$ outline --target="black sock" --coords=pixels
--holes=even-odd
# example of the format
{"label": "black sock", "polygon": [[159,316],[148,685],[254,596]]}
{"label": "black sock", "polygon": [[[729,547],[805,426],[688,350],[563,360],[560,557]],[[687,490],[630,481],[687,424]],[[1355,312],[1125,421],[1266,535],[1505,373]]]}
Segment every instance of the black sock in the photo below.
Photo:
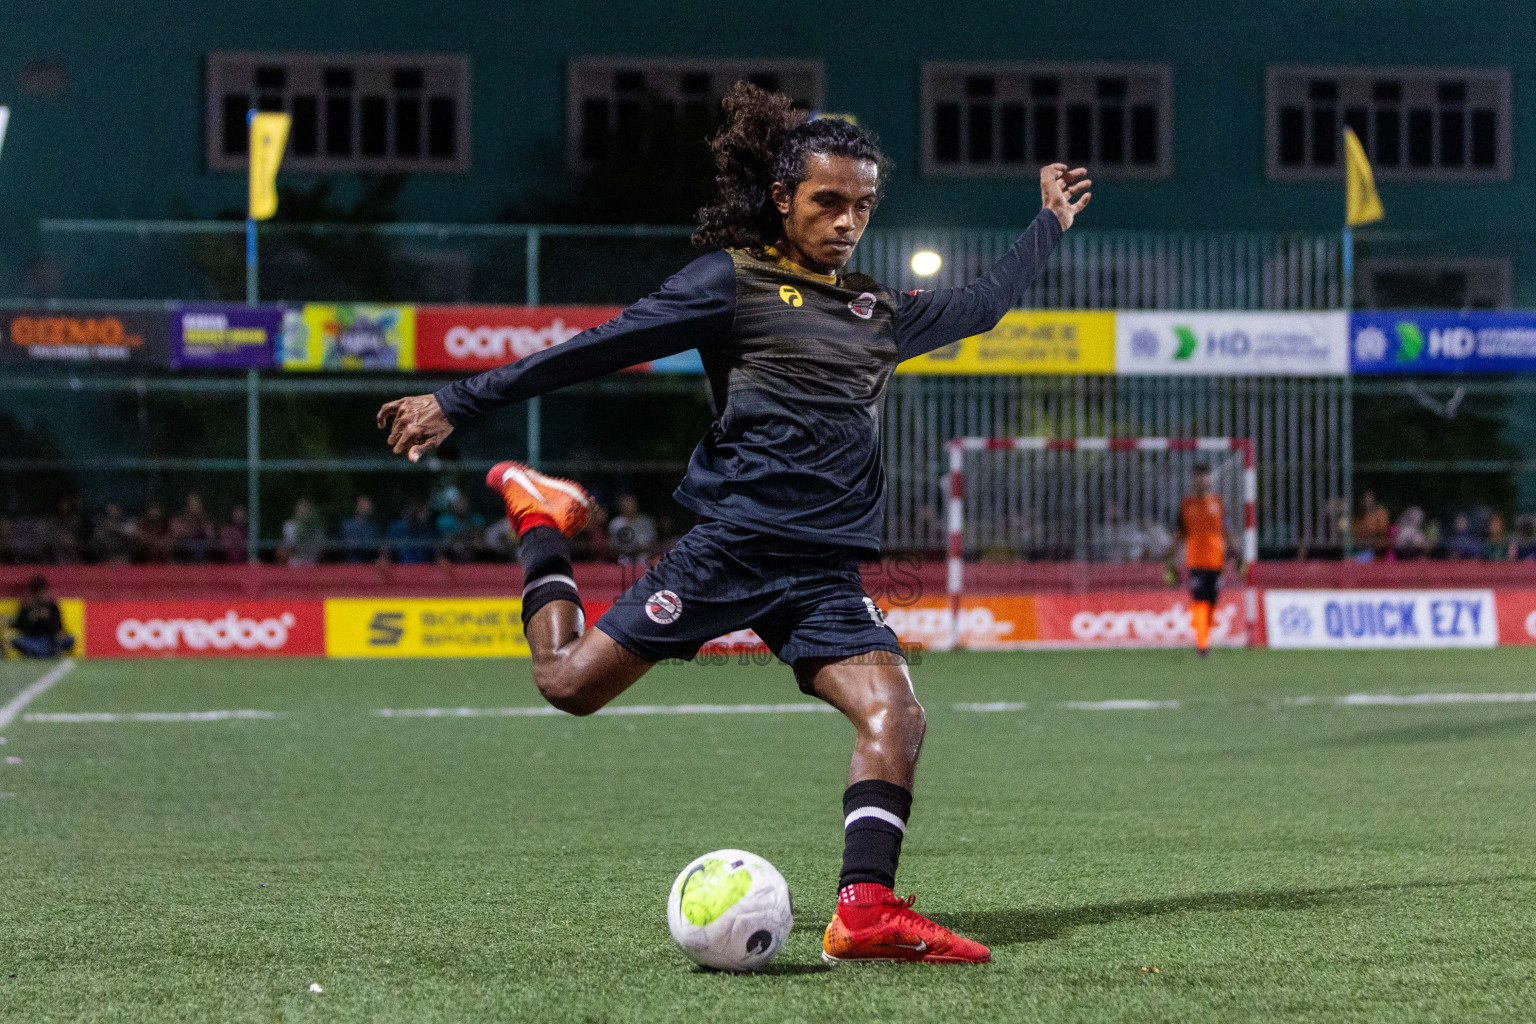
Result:
{"label": "black sock", "polygon": [[522,619],[525,629],[532,616],[544,606],[554,601],[571,601],[582,607],[572,574],[572,568],[566,540],[559,530],[546,526],[536,526],[520,536],[518,556],[524,571],[524,584],[522,602]]}
{"label": "black sock", "polygon": [[900,849],[911,807],[912,795],[909,790],[883,780],[864,780],[847,787],[843,799],[845,822],[845,847],[839,889],[857,883],[872,883],[893,887],[900,854]]}

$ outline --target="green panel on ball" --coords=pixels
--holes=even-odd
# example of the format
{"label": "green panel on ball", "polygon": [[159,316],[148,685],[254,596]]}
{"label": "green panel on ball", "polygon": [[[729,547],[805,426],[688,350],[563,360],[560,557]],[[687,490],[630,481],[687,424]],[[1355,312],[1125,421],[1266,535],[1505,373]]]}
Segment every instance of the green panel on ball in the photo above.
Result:
{"label": "green panel on ball", "polygon": [[718,919],[744,896],[750,887],[752,879],[749,871],[743,869],[731,872],[725,861],[718,858],[707,858],[691,871],[681,884],[680,905],[684,917],[695,926],[704,927]]}

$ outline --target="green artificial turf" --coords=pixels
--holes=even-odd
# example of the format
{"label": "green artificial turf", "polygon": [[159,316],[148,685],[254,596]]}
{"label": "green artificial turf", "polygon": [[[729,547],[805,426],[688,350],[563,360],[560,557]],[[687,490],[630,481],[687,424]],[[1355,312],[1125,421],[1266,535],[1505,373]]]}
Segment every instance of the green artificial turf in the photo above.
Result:
{"label": "green artificial turf", "polygon": [[[83,663],[25,710],[29,713],[272,710],[280,719],[207,722],[11,723],[0,783],[0,1021],[1246,1021],[1515,1021],[1536,1019],[1536,703],[1392,707],[1285,704],[1282,698],[1367,692],[1536,691],[1536,651],[1341,654],[1224,651],[1204,662],[1183,651],[929,655],[913,670],[931,722],[898,889],[918,893],[918,909],[994,947],[990,967],[822,966],[819,935],[833,908],[850,727],[835,714],[386,719],[372,709],[535,705],[527,662],[156,661]],[[703,973],[681,957],[665,930],[665,898],[674,874],[696,854],[728,845],[754,850],[781,868],[796,898],[797,928],[779,959],[753,977]],[[661,666],[620,703],[763,703],[804,701],[783,667]],[[1179,700],[1178,708],[1082,711],[1059,701]],[[41,674],[42,666],[0,664],[0,703]],[[978,714],[956,702],[1027,701],[1025,710]]]}

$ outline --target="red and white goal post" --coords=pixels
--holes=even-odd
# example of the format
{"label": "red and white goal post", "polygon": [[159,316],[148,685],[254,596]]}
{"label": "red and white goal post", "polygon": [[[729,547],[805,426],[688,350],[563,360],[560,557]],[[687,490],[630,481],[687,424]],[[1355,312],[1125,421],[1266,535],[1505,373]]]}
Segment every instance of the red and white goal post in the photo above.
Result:
{"label": "red and white goal post", "polygon": [[[1256,465],[1253,441],[1241,437],[1092,437],[1072,438],[963,436],[947,442],[947,574],[949,647],[1083,647],[1077,627],[1083,611],[1072,619],[1072,635],[1013,643],[979,641],[962,629],[962,602],[967,593],[966,553],[1003,548],[1003,563],[1017,557],[1027,571],[1010,573],[992,557],[979,587],[994,592],[1069,589],[1080,593],[1098,588],[1147,590],[1158,578],[1167,543],[1160,553],[1149,543],[1127,555],[1121,527],[1135,535],[1143,524],[1169,541],[1191,467],[1203,460],[1211,465],[1214,491],[1222,496],[1229,526],[1240,526],[1243,575],[1242,636],[1229,631],[1230,644],[1257,643],[1258,599],[1252,576],[1258,552]],[[1134,617],[1165,619],[1169,615],[1131,612],[1108,630],[1100,625],[1100,646],[1139,646],[1151,634],[1166,644],[1168,626],[1147,626]],[[982,472],[967,473],[968,455],[1019,453],[1010,466],[997,459]],[[1100,561],[1140,561],[1115,573],[1113,566],[1084,564]],[[1068,569],[1052,577],[1045,572],[1052,567]],[[1227,622],[1236,618],[1237,608],[1231,607]]]}

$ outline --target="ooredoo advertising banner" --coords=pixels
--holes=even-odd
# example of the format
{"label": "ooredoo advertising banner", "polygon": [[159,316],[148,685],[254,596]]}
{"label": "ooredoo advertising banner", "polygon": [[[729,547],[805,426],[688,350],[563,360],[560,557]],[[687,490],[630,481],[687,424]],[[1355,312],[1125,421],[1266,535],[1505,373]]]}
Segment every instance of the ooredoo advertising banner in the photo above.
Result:
{"label": "ooredoo advertising banner", "polygon": [[[1042,595],[1035,598],[1038,620],[1038,645],[1057,647],[1193,647],[1195,642],[1191,603],[1186,593],[1173,589],[1075,594]],[[1248,640],[1241,590],[1222,596],[1213,610],[1210,639],[1213,646],[1244,646]]]}
{"label": "ooredoo advertising banner", "polygon": [[412,370],[416,368],[416,307],[403,305],[342,304],[306,304],[300,309],[289,309],[284,318],[280,362],[284,370]]}
{"label": "ooredoo advertising banner", "polygon": [[622,307],[594,306],[423,306],[416,309],[416,365],[419,369],[476,372],[500,366],[564,342],[587,329],[602,324],[622,312]]}
{"label": "ooredoo advertising banner", "polygon": [[1372,311],[1351,315],[1351,369],[1358,374],[1412,374],[1522,372],[1536,372],[1536,312]]}
{"label": "ooredoo advertising banner", "polygon": [[1137,312],[1117,312],[1115,369],[1118,374],[1143,375],[1308,376],[1346,375],[1349,371],[1348,314],[1339,312]]}
{"label": "ooredoo advertising banner", "polygon": [[1496,594],[1498,618],[1498,641],[1500,645],[1536,645],[1536,590],[1510,590],[1500,589]]}
{"label": "ooredoo advertising banner", "polygon": [[234,657],[317,656],[325,654],[324,607],[321,601],[133,601],[127,602],[89,601],[85,611],[85,650],[91,657]]}
{"label": "ooredoo advertising banner", "polygon": [[166,364],[169,353],[170,316],[164,312],[13,310],[0,311],[0,361],[96,362],[118,364]]}
{"label": "ooredoo advertising banner", "polygon": [[1263,596],[1268,646],[1281,649],[1493,648],[1499,644],[1499,622],[1492,590],[1267,590]]}
{"label": "ooredoo advertising banner", "polygon": [[331,657],[528,657],[530,653],[522,628],[520,598],[435,599],[431,598],[371,599],[332,599],[325,601],[325,648]]}
{"label": "ooredoo advertising banner", "polygon": [[240,369],[275,367],[283,327],[284,307],[271,305],[254,307],[232,304],[181,305],[172,313],[171,364],[175,368]]}
{"label": "ooredoo advertising banner", "polygon": [[946,346],[900,364],[897,373],[930,375],[949,374],[1109,374],[1115,371],[1115,312],[1097,312],[1014,310],[1007,313],[993,330]]}

